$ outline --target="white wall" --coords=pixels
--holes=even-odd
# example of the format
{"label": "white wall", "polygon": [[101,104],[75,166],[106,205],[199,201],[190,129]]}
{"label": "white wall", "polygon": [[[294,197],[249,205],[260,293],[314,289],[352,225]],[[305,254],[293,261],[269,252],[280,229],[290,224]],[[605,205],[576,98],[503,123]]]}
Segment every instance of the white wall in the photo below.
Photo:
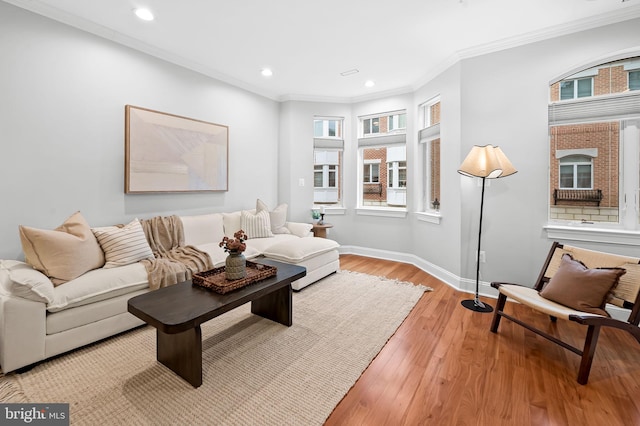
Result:
{"label": "white wall", "polygon": [[[0,240],[0,258],[21,258],[18,230],[19,224],[50,229],[57,226],[79,209],[93,227],[124,222],[135,217],[234,210],[242,208],[254,208],[257,196],[273,206],[277,201],[278,122],[279,105],[275,102],[45,18],[0,2],[0,194],[1,203]],[[124,113],[125,103],[229,126],[229,191],[214,193],[124,195]]]}
{"label": "white wall", "polygon": [[[461,124],[461,155],[457,164],[443,165],[443,169],[457,167],[474,144],[482,145],[489,143],[500,146],[519,172],[514,175],[491,181],[491,186],[486,188],[482,246],[486,253],[486,263],[481,265],[481,281],[501,280],[528,283],[535,280],[551,243],[543,229],[548,217],[549,146],[547,108],[549,100],[549,83],[563,74],[598,59],[607,58],[615,52],[640,46],[640,20],[629,21],[535,43],[461,61]],[[477,246],[479,207],[479,188],[468,181],[473,179],[461,178],[462,195],[461,242],[463,276],[475,279],[475,253]],[[636,247],[579,244],[584,247],[636,255],[640,254]]]}
{"label": "white wall", "polygon": [[[322,103],[298,101],[288,101],[281,104],[280,115],[280,162],[281,166],[279,170],[279,194],[281,201],[289,203],[289,215],[291,220],[302,222],[311,222],[311,209],[313,205],[313,149],[314,129],[313,124],[314,116],[328,116],[343,117],[345,125],[343,132],[345,140],[345,146],[350,146],[352,142],[350,134],[351,122],[351,108],[349,104],[331,103]],[[351,174],[353,161],[347,158],[350,154],[345,152],[345,165],[342,176],[347,176]],[[346,180],[344,187],[347,195],[351,192],[351,187],[346,182],[351,182]],[[300,179],[304,179],[304,187],[299,185]],[[338,232],[338,225],[334,231]]]}

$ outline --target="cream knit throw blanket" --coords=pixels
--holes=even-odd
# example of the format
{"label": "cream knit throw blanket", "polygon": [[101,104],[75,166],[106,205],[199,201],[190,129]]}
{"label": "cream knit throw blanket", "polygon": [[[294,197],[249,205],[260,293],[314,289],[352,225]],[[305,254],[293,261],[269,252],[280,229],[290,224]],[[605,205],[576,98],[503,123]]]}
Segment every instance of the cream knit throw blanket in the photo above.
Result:
{"label": "cream knit throw blanket", "polygon": [[209,255],[192,246],[184,246],[184,233],[182,223],[177,215],[167,217],[156,216],[150,219],[144,219],[140,220],[143,229],[154,255],[155,259],[151,260],[142,260],[148,274],[149,288],[156,289],[192,279],[194,273],[205,271],[214,268]]}

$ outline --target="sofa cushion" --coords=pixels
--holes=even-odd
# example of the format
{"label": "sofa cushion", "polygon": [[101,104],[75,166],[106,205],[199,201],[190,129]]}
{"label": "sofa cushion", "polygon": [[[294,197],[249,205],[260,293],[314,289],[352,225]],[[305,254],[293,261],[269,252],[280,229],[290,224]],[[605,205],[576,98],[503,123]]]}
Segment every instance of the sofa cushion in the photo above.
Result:
{"label": "sofa cushion", "polygon": [[560,266],[552,278],[540,292],[540,296],[547,299],[580,311],[601,315],[608,316],[604,308],[607,296],[613,287],[617,285],[619,279],[626,271],[621,268],[604,268],[590,269],[578,260],[574,260],[570,254],[563,254]]}
{"label": "sofa cushion", "polygon": [[90,227],[79,211],[67,218],[64,223],[53,230],[44,230],[23,226],[19,227],[20,237],[26,261],[51,279],[54,285],[58,285],[74,279],[88,271],[103,266],[105,262],[104,254]]}
{"label": "sofa cushion", "polygon": [[269,211],[269,209],[267,205],[259,199],[258,199],[256,203],[256,212],[264,211],[268,211],[270,219],[271,231],[274,234],[289,234],[291,233],[286,226],[286,222],[288,206],[287,204],[282,204],[276,207],[273,211]]}
{"label": "sofa cushion", "polygon": [[224,237],[223,213],[188,216],[180,216],[183,226],[185,244],[195,246],[208,243],[219,243]]}
{"label": "sofa cushion", "polygon": [[54,289],[54,300],[46,307],[51,313],[77,306],[84,305],[148,287],[147,274],[145,267],[140,263],[136,263],[116,268],[103,268],[90,271],[80,277]]}
{"label": "sofa cushion", "polygon": [[269,211],[263,210],[255,213],[247,211],[242,211],[241,216],[241,228],[245,233],[249,239],[256,238],[264,238],[273,237],[271,230]]}
{"label": "sofa cushion", "polygon": [[111,226],[107,227],[93,228],[93,232],[98,240],[104,252],[106,260],[104,268],[113,268],[128,265],[144,259],[153,259],[154,257],[141,225],[138,219],[136,219],[124,226]]}
{"label": "sofa cushion", "polygon": [[307,238],[300,238],[296,240],[284,241],[273,245],[264,251],[264,255],[272,259],[290,263],[297,263],[332,250],[337,250],[339,244],[333,240],[313,237]]}
{"label": "sofa cushion", "polygon": [[0,260],[0,274],[5,275],[7,279],[1,278],[5,292],[10,295],[44,303],[50,303],[54,297],[54,285],[48,277],[36,270],[29,264],[15,260]]}
{"label": "sofa cushion", "polygon": [[77,306],[47,315],[46,318],[46,334],[50,335],[70,330],[103,320],[115,317],[128,312],[128,300],[132,297],[146,293],[151,291],[147,288],[140,290],[135,290],[123,295],[115,296],[87,305]]}

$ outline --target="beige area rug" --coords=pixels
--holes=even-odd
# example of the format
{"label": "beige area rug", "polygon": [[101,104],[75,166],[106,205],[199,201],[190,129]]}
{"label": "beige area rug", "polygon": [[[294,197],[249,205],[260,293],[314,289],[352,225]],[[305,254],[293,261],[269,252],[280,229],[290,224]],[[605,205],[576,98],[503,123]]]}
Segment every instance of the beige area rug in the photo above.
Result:
{"label": "beige area rug", "polygon": [[71,424],[174,425],[321,425],[393,334],[428,288],[358,273],[342,271],[294,294],[294,325],[288,327],[251,315],[248,304],[202,325],[203,347],[203,385],[196,389],[155,360],[155,329],[146,326],[43,363],[23,374],[10,374],[0,378],[0,401],[41,403],[56,402],[70,403]]}

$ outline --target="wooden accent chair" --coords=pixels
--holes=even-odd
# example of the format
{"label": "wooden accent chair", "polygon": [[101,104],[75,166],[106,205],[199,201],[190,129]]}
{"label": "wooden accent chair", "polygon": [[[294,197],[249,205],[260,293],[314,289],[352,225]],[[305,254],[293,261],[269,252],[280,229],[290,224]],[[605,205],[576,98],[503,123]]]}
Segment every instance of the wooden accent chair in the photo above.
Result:
{"label": "wooden accent chair", "polygon": [[[640,259],[578,248],[554,242],[533,288],[509,283],[491,282],[492,286],[500,291],[490,331],[496,333],[502,316],[581,356],[581,360],[577,380],[581,385],[587,383],[601,327],[612,327],[627,331],[640,343],[640,329],[638,325],[640,321]],[[544,298],[538,294],[551,279],[559,268],[564,253],[568,253],[575,259],[580,261],[588,268],[624,268],[627,272],[620,277],[618,284],[609,295],[607,302],[630,311],[627,321],[617,320],[606,316],[577,310]],[[582,350],[536,328],[503,311],[508,297],[550,316],[551,321],[555,322],[558,318],[575,322],[587,326],[586,339]]]}

